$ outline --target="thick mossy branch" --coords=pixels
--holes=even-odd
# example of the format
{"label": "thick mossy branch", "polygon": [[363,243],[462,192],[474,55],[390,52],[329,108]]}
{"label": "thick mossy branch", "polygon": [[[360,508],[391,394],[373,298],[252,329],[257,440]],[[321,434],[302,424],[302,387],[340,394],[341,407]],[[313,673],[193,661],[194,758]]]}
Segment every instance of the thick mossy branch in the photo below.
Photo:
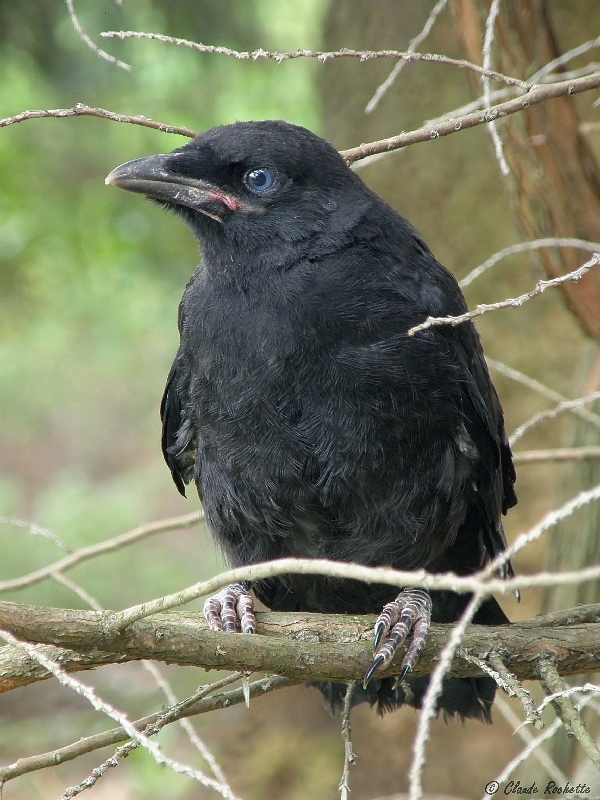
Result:
{"label": "thick mossy branch", "polygon": [[[258,613],[258,635],[230,635],[210,632],[199,614],[168,612],[140,620],[118,634],[108,634],[104,623],[109,612],[54,609],[0,601],[0,627],[19,639],[45,645],[44,650],[67,671],[78,671],[106,664],[146,659],[199,667],[275,673],[297,680],[334,679],[344,681],[362,678],[370,662],[374,616],[352,616],[296,613]],[[485,660],[490,653],[499,654],[507,668],[519,679],[536,679],[539,674],[538,661],[551,659],[561,676],[583,673],[600,667],[600,605],[592,605],[504,626],[470,626],[464,638],[463,651]],[[48,673],[16,645],[7,645],[0,649],[0,691],[6,691],[48,677]],[[417,676],[430,672],[448,636],[451,625],[434,625],[426,647],[414,672]],[[477,666],[461,658],[456,658],[450,674],[456,676],[481,675]],[[401,652],[385,674],[395,674],[403,657]]]}

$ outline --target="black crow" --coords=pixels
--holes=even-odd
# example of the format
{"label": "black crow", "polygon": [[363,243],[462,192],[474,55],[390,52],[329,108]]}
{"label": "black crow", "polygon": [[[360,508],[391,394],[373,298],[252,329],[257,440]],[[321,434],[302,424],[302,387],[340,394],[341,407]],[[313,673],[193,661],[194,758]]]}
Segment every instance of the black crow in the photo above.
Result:
{"label": "black crow", "polygon": [[[513,466],[499,401],[489,376],[478,335],[472,323],[430,328],[410,337],[407,330],[429,317],[461,314],[467,309],[459,286],[407,221],[369,189],[332,146],[309,130],[281,121],[257,121],[216,127],[171,153],[142,158],[115,168],[106,182],[145,195],[183,216],[200,242],[202,261],[187,286],[179,310],[180,345],[169,375],[161,407],[164,455],[180,493],[195,480],[212,532],[232,565],[246,565],[287,556],[306,557],[469,575],[507,547],[500,516],[515,503]],[[426,638],[431,620],[448,623],[457,619],[470,598],[447,591],[398,590],[393,587],[307,575],[288,575],[230,587],[206,602],[205,613],[212,630],[255,632],[251,591],[270,609],[357,614],[378,612],[373,663],[355,697],[385,710],[407,702],[419,708],[428,678],[406,677]],[[491,678],[447,679],[438,706],[445,714],[489,720],[495,685]],[[413,630],[400,680],[374,677]],[[500,624],[508,621],[495,599],[486,599],[475,616],[475,623]],[[322,683],[320,687],[332,707],[339,706],[345,689],[342,684]]]}

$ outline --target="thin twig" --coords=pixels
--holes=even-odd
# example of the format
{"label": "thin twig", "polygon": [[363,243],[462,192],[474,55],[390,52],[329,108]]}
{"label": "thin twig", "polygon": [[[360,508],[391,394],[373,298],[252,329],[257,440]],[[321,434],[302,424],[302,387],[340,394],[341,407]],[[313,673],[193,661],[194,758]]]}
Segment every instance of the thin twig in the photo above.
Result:
{"label": "thin twig", "polygon": [[341,152],[346,161],[350,163],[374,154],[390,152],[416,143],[435,139],[486,123],[494,119],[522,111],[534,105],[560,97],[573,95],[600,87],[600,70],[591,74],[573,79],[535,85],[525,94],[494,105],[485,111],[476,110],[461,116],[453,116],[433,125],[427,125],[418,129],[349,149]]}
{"label": "thin twig", "polygon": [[600,36],[599,36],[565,52],[548,62],[529,78],[531,83],[537,83],[558,68],[563,66],[570,61],[584,54],[590,50],[600,46]]}
{"label": "thin twig", "polygon": [[[554,402],[558,403],[566,401],[570,399],[559,393],[537,380],[496,359],[486,356],[487,365],[504,376],[526,387],[540,395]],[[594,413],[586,409],[577,407],[568,410],[569,412],[600,428],[600,415]]]}
{"label": "thin twig", "polygon": [[[393,84],[404,67],[408,63],[406,59],[401,59],[393,68],[389,75],[377,88],[374,94],[365,107],[365,113],[368,114],[375,110],[384,95]],[[438,0],[429,15],[422,29],[409,43],[407,48],[407,52],[413,52],[428,36],[439,15],[446,6],[449,0]]]}
{"label": "thin twig", "polygon": [[537,712],[540,713],[552,702],[560,697],[569,697],[573,695],[588,692],[596,694],[600,694],[600,686],[586,682],[584,685],[562,689],[547,696],[544,699],[537,708]]}
{"label": "thin twig", "polygon": [[208,45],[181,38],[140,31],[106,31],[99,34],[102,38],[135,39],[145,39],[189,48],[205,54],[216,54],[229,56],[241,60],[273,60],[278,63],[299,58],[315,59],[322,63],[333,59],[344,58],[357,59],[361,62],[384,58],[431,62],[466,69],[513,86],[517,86],[527,92],[531,83],[491,70],[487,70],[472,62],[435,53],[422,53],[411,51],[402,51],[390,49],[376,50],[358,50],[345,48],[335,51],[323,51],[302,49],[286,52],[267,51],[261,48],[253,51],[238,51],[227,47]]}
{"label": "thin twig", "polygon": [[[418,129],[421,134],[425,131],[429,131],[447,123],[449,119],[455,120],[467,114],[482,110],[486,107],[483,96],[470,102],[436,117],[425,120],[422,127]],[[564,82],[591,75],[599,71],[600,64],[592,63],[582,68],[543,77],[540,82],[544,84],[553,84],[559,81]],[[385,149],[363,157],[360,161],[352,160],[352,168],[357,171],[364,167],[390,155],[402,153],[404,148],[403,137],[408,134],[402,134],[397,138],[400,143],[397,148]],[[493,103],[513,97],[520,91],[518,87],[506,87],[490,93],[490,99]],[[582,123],[579,127],[582,132],[593,131],[597,128],[596,123]],[[456,130],[445,130],[444,136],[462,129],[459,124]],[[437,138],[437,134],[428,138]],[[423,141],[423,137],[416,140]],[[535,82],[531,80],[531,86]],[[410,141],[406,144],[414,143]]]}
{"label": "thin twig", "polygon": [[[9,765],[0,768],[0,785],[28,773],[54,766],[59,763],[73,760],[83,755],[128,739],[129,736],[122,726],[95,735],[86,737],[64,747],[26,758],[21,758]],[[182,718],[226,708],[244,702],[243,691],[239,688],[234,690],[205,698],[182,712]],[[296,684],[293,680],[276,676],[270,676],[251,683],[251,697],[257,697],[274,690]],[[140,730],[160,718],[159,712],[137,720],[132,724]],[[212,690],[228,682],[231,676],[211,685]]]}
{"label": "thin twig", "polygon": [[[486,22],[482,56],[483,56],[483,68],[489,71],[491,63],[491,51],[494,38],[495,24],[499,11],[499,0],[492,0]],[[496,120],[490,120],[487,125],[493,143],[497,161],[498,161],[502,174],[506,177],[511,173],[505,156],[502,142],[497,129]],[[488,113],[491,107],[491,90],[489,77],[483,74],[481,78],[483,89],[484,107]]]}
{"label": "thin twig", "polygon": [[[177,712],[172,718],[163,722],[161,728],[168,722],[177,720],[181,728],[185,733],[188,739],[209,766],[216,780],[227,786],[228,782],[216,758],[203,740],[198,734],[189,719]],[[176,706],[183,711],[193,704],[188,702],[185,707],[179,702],[169,682],[165,679],[156,663],[152,661],[143,661],[142,665],[152,676],[157,686],[161,689],[170,705],[169,714]],[[220,681],[198,689],[194,696],[195,702],[225,686],[236,681],[242,677],[242,673],[235,672]]]}
{"label": "thin twig", "polygon": [[490,666],[487,661],[474,655],[461,646],[457,651],[457,655],[464,660],[476,666],[495,681],[497,685],[507,693],[512,696],[513,692],[509,684],[505,681],[503,679],[498,671]]}
{"label": "thin twig", "polygon": [[453,628],[447,643],[439,655],[439,659],[431,675],[423,700],[415,737],[413,745],[413,757],[409,772],[409,800],[423,800],[422,774],[426,761],[426,750],[428,742],[431,723],[437,712],[437,701],[443,689],[443,681],[449,670],[456,652],[459,648],[465,632],[483,600],[483,594],[475,592],[457,623]]}
{"label": "thin twig", "polygon": [[409,329],[408,334],[410,336],[434,326],[447,325],[454,326],[473,319],[489,312],[510,307],[517,308],[550,288],[555,287],[567,282],[577,282],[591,269],[600,263],[600,254],[596,254],[576,270],[549,280],[540,280],[532,290],[515,298],[511,298],[491,304],[480,304],[473,310],[460,315],[441,317],[428,317],[424,322]]}
{"label": "thin twig", "polygon": [[103,554],[117,550],[154,534],[192,527],[204,518],[203,511],[196,511],[188,514],[161,520],[141,525],[125,533],[93,545],[83,547],[73,552],[69,555],[44,567],[18,578],[0,582],[0,592],[4,592],[33,585],[56,573],[69,569],[85,561]]}
{"label": "thin twig", "polygon": [[[191,744],[197,749],[211,769],[216,780],[225,785],[229,785],[218,763],[207,746],[197,733],[188,719],[178,717],[180,726],[186,734]],[[90,594],[83,587],[60,572],[56,572],[51,576],[56,582],[70,590],[93,609],[99,611],[104,610],[98,600]],[[172,707],[177,705],[178,701],[172,688],[153,661],[141,660],[141,667],[150,674]],[[199,690],[198,699],[237,680],[241,674],[234,674],[221,681]],[[106,767],[116,765],[120,757],[115,754]],[[105,769],[99,768],[94,769],[94,775],[104,773]]]}
{"label": "thin twig", "polygon": [[96,45],[90,37],[85,32],[76,14],[74,7],[73,0],[66,0],[66,3],[71,21],[74,28],[84,43],[94,52],[103,59],[126,71],[130,72],[132,69],[131,65],[124,62],[111,55]]}
{"label": "thin twig", "polygon": [[[531,728],[525,726],[520,718],[516,714],[507,700],[501,696],[496,696],[494,702],[494,706],[501,714],[517,736],[522,740],[525,745],[529,745],[537,740],[537,736],[532,733]],[[558,785],[566,785],[567,779],[565,774],[545,750],[535,747],[531,752],[547,772],[550,777],[553,778]]]}
{"label": "thin twig", "polygon": [[554,247],[566,247],[582,249],[594,253],[600,252],[600,243],[574,238],[547,237],[519,243],[500,250],[470,272],[458,283],[463,289],[470,285],[473,281],[505,258],[515,254],[540,249]]}
{"label": "thin twig", "polygon": [[541,422],[550,419],[554,419],[562,413],[571,409],[593,403],[600,398],[600,391],[596,391],[580,398],[564,401],[560,403],[552,409],[539,412],[523,423],[516,429],[509,438],[509,442],[511,446],[531,429]]}
{"label": "thin twig", "polygon": [[101,605],[96,598],[89,593],[85,588],[60,572],[51,573],[51,579],[55,582],[71,591],[92,609],[98,611],[103,610]]}
{"label": "thin twig", "polygon": [[[530,741],[504,768],[494,781],[491,781],[488,786],[496,784],[502,786],[518,767],[525,763],[531,754],[535,752],[542,744],[554,736],[555,733],[563,727],[561,720],[557,718],[544,732]],[[484,794],[480,800],[489,800],[490,795]],[[564,786],[566,782],[566,780],[561,782]]]}
{"label": "thin twig", "polygon": [[3,517],[0,516],[0,525],[4,525],[27,530],[30,534],[42,536],[50,541],[62,550],[66,552],[71,552],[71,548],[50,530],[32,521],[22,520],[17,518]]}
{"label": "thin twig", "polygon": [[79,103],[70,108],[28,110],[12,116],[0,119],[0,128],[19,123],[27,120],[43,118],[61,118],[85,116],[92,116],[116,122],[133,124],[158,130],[162,132],[176,134],[192,138],[196,136],[197,132],[185,127],[158,122],[141,115],[123,115],[101,108]]}
{"label": "thin twig", "polygon": [[552,701],[556,708],[558,716],[562,721],[567,731],[572,733],[578,740],[586,754],[595,767],[600,771],[600,752],[594,740],[587,730],[580,714],[569,695],[564,692],[567,688],[551,661],[542,660],[539,666],[542,683],[548,692],[554,696]]}
{"label": "thin twig", "polygon": [[[410,132],[355,147],[341,152],[348,164],[373,155],[391,152],[415,143],[432,140],[483,124],[492,119],[521,111],[530,106],[558,97],[572,95],[600,87],[600,70],[588,75],[563,81],[534,86],[524,95],[493,106],[487,112],[483,113],[477,110],[459,117],[451,117],[432,125],[428,125]],[[160,123],[142,116],[133,116],[121,115],[104,109],[78,104],[74,108],[37,110],[26,111],[0,120],[1,127],[31,119],[50,117],[56,118],[89,115],[114,121],[136,124],[166,132],[194,138],[198,133],[187,128]]]}
{"label": "thin twig", "polygon": [[544,727],[538,723],[540,715],[537,710],[530,693],[523,687],[515,675],[507,669],[499,655],[493,652],[488,653],[487,661],[475,656],[462,647],[457,650],[459,656],[468,662],[476,665],[487,674],[510,696],[518,698],[525,709],[527,722],[531,723],[536,727]]}
{"label": "thin twig", "polygon": [[[118,722],[124,729],[130,738],[134,739],[150,753],[158,765],[166,766],[173,771],[187,776],[206,786],[222,793],[222,788],[220,784],[197,770],[164,755],[160,747],[142,732],[137,730],[135,726],[125,713],[120,711],[99,697],[93,689],[67,673],[39,647],[17,639],[6,631],[0,631],[0,636],[10,643],[18,646],[47,670],[64,686],[72,690],[87,700],[94,709],[103,713]],[[65,799],[73,796],[68,789],[63,796]]]}
{"label": "thin twig", "polygon": [[538,729],[543,727],[540,720],[541,714],[541,710],[535,706],[531,693],[525,689],[516,677],[505,665],[502,659],[498,653],[493,652],[488,655],[488,661],[497,671],[500,678],[508,688],[506,690],[510,695],[519,699],[522,704],[526,714],[526,721]]}
{"label": "thin twig", "polygon": [[342,738],[344,745],[344,761],[342,777],[339,786],[341,800],[349,800],[350,786],[350,767],[356,762],[356,756],[353,751],[351,739],[351,725],[350,720],[352,704],[357,685],[357,681],[350,681],[347,686],[341,718],[341,728]]}
{"label": "thin twig", "polygon": [[600,459],[600,446],[593,446],[588,446],[521,451],[513,452],[512,456],[514,464],[522,464],[522,465],[546,462],[559,462],[582,461]]}
{"label": "thin twig", "polygon": [[[517,553],[533,542],[538,540],[545,533],[573,514],[577,510],[590,503],[600,499],[600,483],[590,489],[582,491],[558,508],[546,514],[541,521],[527,532],[519,534],[512,544],[507,547],[505,551],[492,560],[479,574],[483,579],[500,568]],[[533,587],[539,580],[543,580],[544,573],[540,572],[534,575],[528,576],[522,586],[512,586],[513,590],[528,586]],[[556,573],[556,585],[560,585],[568,572]],[[600,575],[600,565],[594,565],[591,569]],[[519,580],[517,577],[505,581],[506,585]],[[582,581],[586,581],[582,574],[588,570],[584,569],[580,570]],[[502,586],[502,581],[498,581],[498,585]]]}
{"label": "thin twig", "polygon": [[[111,768],[117,767],[121,760],[142,744],[142,737],[155,736],[168,724],[181,719],[183,713],[196,704],[215,688],[219,688],[240,679],[240,673],[234,673],[216,684],[200,687],[194,694],[182,701],[174,704],[167,710],[159,714],[156,720],[145,725],[140,731],[140,737],[132,740],[116,749],[114,754],[93,770],[91,774],[77,785],[69,788],[63,794],[60,800],[69,800],[84,791],[90,788]],[[204,774],[202,784],[218,792],[227,800],[239,800],[225,779],[218,778],[214,781]]]}

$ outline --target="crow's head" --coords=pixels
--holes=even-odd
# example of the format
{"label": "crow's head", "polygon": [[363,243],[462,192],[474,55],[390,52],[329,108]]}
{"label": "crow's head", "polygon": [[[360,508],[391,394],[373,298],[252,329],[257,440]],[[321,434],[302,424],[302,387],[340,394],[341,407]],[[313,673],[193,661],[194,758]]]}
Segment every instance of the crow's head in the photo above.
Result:
{"label": "crow's head", "polygon": [[365,185],[348,167],[335,148],[307,129],[281,121],[237,122],[212,129],[171,153],[146,157],[123,164],[109,174],[106,183],[145,195],[178,212],[190,223],[199,238],[228,238],[253,249],[250,239],[256,235],[258,222],[263,237],[275,245],[278,238],[298,241],[328,228],[334,218],[342,229],[342,200],[352,196],[350,207],[363,206],[373,197]]}

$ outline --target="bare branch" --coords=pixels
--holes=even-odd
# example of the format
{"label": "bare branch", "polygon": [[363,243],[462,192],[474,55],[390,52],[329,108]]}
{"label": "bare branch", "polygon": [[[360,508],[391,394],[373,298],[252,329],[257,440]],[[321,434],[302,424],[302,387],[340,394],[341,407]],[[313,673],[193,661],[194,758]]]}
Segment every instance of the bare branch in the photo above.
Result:
{"label": "bare branch", "polygon": [[521,702],[524,708],[526,715],[526,721],[537,728],[543,727],[540,722],[541,710],[535,706],[530,692],[526,690],[518,680],[514,674],[507,669],[502,659],[498,653],[491,653],[488,658],[491,665],[498,672],[498,676],[507,688],[505,689],[509,695],[517,697]]}
{"label": "bare branch", "polygon": [[554,664],[549,660],[543,660],[540,665],[540,672],[543,685],[553,697],[552,701],[556,708],[558,715],[568,731],[577,738],[586,754],[595,767],[600,771],[600,752],[592,737],[587,730],[580,714],[576,708],[569,694],[564,691],[568,688],[563,682]]}
{"label": "bare branch", "polygon": [[[494,38],[495,22],[499,12],[499,0],[492,0],[485,27],[485,32],[483,48],[483,67],[489,70],[491,63],[491,51]],[[502,173],[506,177],[511,173],[504,154],[503,146],[497,129],[496,120],[490,120],[487,124],[494,146],[496,157]],[[489,78],[485,75],[482,75],[484,107],[488,114],[491,107],[491,90]]]}
{"label": "bare branch", "polygon": [[341,718],[342,722],[341,728],[344,745],[344,761],[342,777],[339,786],[341,800],[349,800],[350,794],[350,767],[355,763],[356,757],[353,751],[351,739],[351,727],[350,720],[352,703],[358,681],[350,681],[347,686]]}
{"label": "bare branch", "polygon": [[422,775],[426,760],[426,748],[429,741],[429,733],[431,722],[436,715],[437,701],[442,691],[444,678],[448,676],[454,656],[464,640],[466,631],[483,599],[483,594],[475,592],[457,623],[453,626],[449,637],[439,656],[438,660],[432,672],[423,700],[415,737],[413,744],[413,757],[409,772],[409,800],[420,800],[423,794],[422,783]]}
{"label": "bare branch", "polygon": [[475,268],[464,278],[458,283],[463,289],[501,260],[509,256],[520,253],[550,247],[570,247],[585,250],[594,253],[600,252],[600,243],[574,238],[548,237],[550,238],[537,239],[519,243],[505,248],[493,255],[480,265]]}
{"label": "bare branch", "polygon": [[[515,769],[525,762],[529,757],[533,753],[545,742],[549,740],[559,730],[563,727],[561,720],[557,718],[543,733],[536,737],[531,737],[530,741],[505,767],[492,784],[502,784],[514,773]],[[484,794],[480,800],[489,800],[489,795]],[[549,774],[554,774],[551,770]]]}
{"label": "bare branch", "polygon": [[[548,399],[558,403],[569,400],[570,399],[552,389],[539,381],[502,362],[488,356],[486,359],[487,365],[504,376],[530,389],[540,395]],[[573,414],[600,428],[600,416],[586,409],[576,407],[568,410]]]}
{"label": "bare branch", "polygon": [[47,539],[64,551],[70,552],[69,546],[50,530],[32,521],[28,521],[15,518],[5,517],[0,517],[0,525],[15,527],[26,530],[32,535],[38,535]]}
{"label": "bare branch", "polygon": [[[168,612],[134,623],[122,633],[108,634],[104,623],[108,614],[80,610],[52,609],[0,601],[0,626],[19,640],[37,643],[42,652],[66,671],[88,669],[111,662],[121,663],[144,659],[210,669],[226,669],[244,672],[276,672],[297,681],[332,680],[345,682],[362,679],[372,659],[372,634],[375,615],[353,616],[300,613],[258,612],[258,635],[226,636],[210,631],[206,622],[199,614]],[[553,655],[562,675],[579,674],[594,668],[600,662],[600,621],[581,621],[561,625],[543,624],[544,618],[499,626],[471,626],[464,637],[462,647],[470,654],[501,652],[506,666],[520,680],[537,678],[536,662],[544,653]],[[42,671],[31,672],[28,665],[18,658],[14,649],[3,648],[1,691],[5,691],[50,677]],[[439,653],[456,627],[448,624],[434,624],[420,660],[413,670],[415,676],[429,674],[438,661]],[[451,675],[458,677],[480,676],[481,672],[477,665],[459,658],[452,664]],[[403,653],[381,675],[397,675]]]}
{"label": "bare branch", "polygon": [[492,106],[486,111],[477,110],[458,117],[451,117],[435,125],[427,125],[413,131],[355,147],[341,152],[348,163],[379,153],[385,153],[420,142],[432,140],[483,124],[498,118],[522,111],[534,105],[559,97],[570,96],[600,87],[600,70],[579,78],[532,86],[527,93]]}
{"label": "bare branch", "polygon": [[101,611],[102,607],[98,600],[93,596],[82,586],[60,572],[54,572],[50,577],[55,582],[71,591],[78,597],[88,606],[94,610]]}
{"label": "bare branch", "polygon": [[595,48],[600,47],[600,36],[599,36],[565,52],[548,62],[533,75],[529,79],[531,83],[536,83],[547,76],[558,68],[560,68],[570,61],[584,54],[590,50]]}
{"label": "bare branch", "polygon": [[332,59],[343,58],[357,59],[361,62],[382,58],[399,59],[406,61],[420,61],[436,63],[466,69],[513,86],[517,86],[526,91],[530,88],[530,83],[508,76],[493,70],[488,70],[464,59],[458,59],[434,53],[420,53],[412,51],[401,51],[389,49],[381,50],[357,50],[346,48],[336,51],[316,51],[303,49],[287,52],[267,51],[261,48],[253,51],[239,51],[220,46],[206,45],[185,39],[153,33],[136,31],[107,31],[100,34],[103,38],[134,39],[147,39],[189,48],[205,54],[218,54],[233,57],[239,60],[273,60],[278,63],[299,58],[308,58],[315,59],[322,63]]}
{"label": "bare branch", "polygon": [[[73,760],[83,755],[129,739],[128,735],[121,726],[95,735],[86,737],[64,747],[27,758],[21,758],[9,765],[0,768],[0,785],[28,773],[54,766],[59,763]],[[235,705],[244,702],[243,691],[239,688],[228,692],[208,696],[182,711],[181,719]],[[257,697],[280,688],[293,685],[295,681],[275,676],[270,676],[250,684],[251,697]],[[141,730],[157,721],[162,714],[156,713],[137,720],[132,724]],[[229,683],[230,675],[221,681],[210,685],[211,692],[220,686]]]}
{"label": "bare branch", "polygon": [[512,307],[516,308],[549,289],[567,282],[577,282],[591,269],[600,263],[600,253],[595,255],[579,268],[568,273],[548,280],[540,280],[532,290],[515,298],[510,298],[493,304],[479,304],[474,310],[461,315],[442,317],[428,317],[426,321],[409,329],[408,334],[412,336],[431,327],[449,324],[454,326],[473,319],[491,311]]}
{"label": "bare branch", "polygon": [[521,451],[513,452],[513,462],[516,464],[530,464],[548,462],[582,461],[600,459],[600,446],[595,446],[570,447],[551,449]]}
{"label": "bare branch", "polygon": [[[211,751],[195,730],[190,720],[178,713],[170,721],[178,720],[180,726],[186,734],[189,741],[201,755],[210,768],[216,780],[223,784],[228,783],[222,769]],[[168,713],[172,716],[175,705],[183,709],[188,707],[192,704],[186,702],[185,708],[179,703],[171,686],[163,676],[158,666],[155,662],[147,660],[141,663],[152,676],[159,687],[163,692],[171,707]],[[207,686],[203,686],[198,692],[203,692],[197,699],[212,693],[243,677],[242,673],[238,672]]]}
{"label": "bare branch", "polygon": [[[142,736],[137,739],[132,739],[126,744],[118,748],[115,753],[104,762],[93,770],[90,776],[77,785],[66,790],[60,800],[69,800],[92,786],[111,768],[117,767],[120,761],[141,745],[143,736],[148,737],[156,735],[167,725],[177,720],[183,721],[183,714],[210,693],[239,679],[240,673],[235,673],[216,683],[201,687],[192,695],[179,703],[175,703],[166,711],[158,715],[156,720],[148,723],[141,729],[133,722],[135,728]],[[199,772],[202,777],[201,782],[204,786],[215,790],[228,800],[239,800],[223,777],[215,780]],[[124,736],[128,735],[126,730],[122,728]]]}
{"label": "bare branch", "polygon": [[[600,398],[600,391],[597,391],[583,397],[572,400],[564,401],[558,404],[555,408],[539,412],[518,427],[509,438],[509,442],[511,446],[531,429],[541,422],[546,420],[555,418],[564,412],[580,406],[591,404]],[[575,448],[579,450],[583,448]],[[583,449],[587,452],[587,448]]]}
{"label": "bare branch", "polygon": [[76,14],[74,7],[73,0],[66,0],[66,3],[71,21],[74,28],[84,43],[101,58],[128,72],[132,70],[132,66],[124,62],[111,55],[96,45],[90,37],[85,32]]}
{"label": "bare branch", "polygon": [[19,578],[0,582],[0,592],[4,592],[33,585],[55,574],[71,568],[85,561],[103,554],[117,550],[154,534],[192,527],[205,517],[202,511],[192,512],[192,513],[145,524],[113,538],[81,548],[67,556],[49,565]]}
{"label": "bare branch", "polygon": [[[398,77],[404,66],[408,63],[404,58],[396,64],[386,79],[377,88],[371,99],[367,104],[365,108],[365,113],[368,114],[375,110],[384,95]],[[429,15],[421,31],[408,44],[407,52],[413,52],[428,36],[439,15],[448,3],[448,0],[438,0]]]}
{"label": "bare branch", "polygon": [[[447,122],[449,118],[454,119],[473,112],[486,108],[483,96],[434,118],[425,120],[420,132],[425,128],[429,130]],[[591,63],[582,68],[566,72],[544,76],[539,82],[553,84],[559,81],[563,82],[586,76],[599,71],[600,64]],[[402,146],[396,149],[386,150],[366,156],[361,161],[355,160],[352,165],[354,169],[358,170],[385,157],[402,152]],[[490,92],[490,100],[494,103],[514,96],[519,91],[519,87],[507,87]],[[580,128],[581,132],[596,131],[597,123],[581,123]],[[530,86],[537,82],[530,78]],[[450,133],[457,131],[446,131]]]}
{"label": "bare branch", "polygon": [[[2,630],[0,636],[10,643],[22,648],[30,657],[38,661],[40,665],[50,673],[64,686],[72,690],[87,700],[94,709],[103,713],[118,722],[124,729],[129,737],[135,740],[150,753],[158,766],[166,766],[174,772],[186,775],[203,785],[218,791],[229,800],[237,800],[221,784],[187,765],[165,756],[160,747],[143,732],[137,729],[127,715],[102,699],[91,687],[84,684],[70,675],[53,659],[42,649],[25,641],[20,641],[6,631]],[[63,796],[65,800],[79,793],[79,787],[74,787],[65,792]]]}
{"label": "bare branch", "polygon": [[[532,86],[524,95],[490,107],[485,113],[477,110],[458,117],[451,117],[433,125],[427,125],[413,131],[346,150],[340,152],[349,164],[372,155],[387,153],[415,143],[431,140],[488,122],[492,119],[521,111],[533,105],[558,97],[580,93],[600,86],[600,70],[589,75],[553,83]],[[31,119],[50,117],[60,118],[89,115],[113,121],[135,124],[192,138],[196,136],[197,132],[187,128],[158,122],[142,116],[121,115],[104,109],[79,104],[69,109],[51,109],[26,111],[0,120],[1,127]],[[409,53],[406,57],[415,58],[417,54]]]}
{"label": "bare branch", "polygon": [[188,128],[158,122],[141,115],[123,115],[100,108],[79,103],[71,108],[36,110],[27,110],[13,116],[0,119],[0,128],[32,119],[47,118],[60,118],[86,116],[92,116],[116,122],[133,124],[158,130],[162,132],[176,134],[192,138],[198,133]]}
{"label": "bare branch", "polygon": [[[591,502],[600,499],[600,483],[588,490],[583,490],[560,507],[546,514],[541,521],[527,532],[519,534],[513,543],[502,553],[490,562],[478,575],[482,578],[486,578],[503,565],[517,553],[533,542],[538,540],[545,533],[570,516],[576,511]],[[531,587],[539,581],[544,585],[562,585],[566,578],[567,572],[556,573],[552,583],[544,583],[544,573],[540,572],[527,578],[522,587],[513,585],[513,590],[527,586]],[[584,573],[589,572],[597,572],[600,578],[600,565],[596,565],[591,568],[586,568],[579,570],[581,583],[586,581]],[[513,578],[505,582],[509,584],[520,579]],[[488,587],[493,581],[488,581]]]}
{"label": "bare branch", "polygon": [[[501,696],[496,695],[494,702],[495,707],[502,715],[517,736],[522,740],[525,745],[529,745],[536,741],[536,737],[531,731],[529,727],[524,724],[522,720],[513,710],[509,703]],[[532,752],[535,757],[547,772],[549,776],[555,780],[558,784],[565,784],[567,781],[567,777],[545,750],[535,747]]]}

